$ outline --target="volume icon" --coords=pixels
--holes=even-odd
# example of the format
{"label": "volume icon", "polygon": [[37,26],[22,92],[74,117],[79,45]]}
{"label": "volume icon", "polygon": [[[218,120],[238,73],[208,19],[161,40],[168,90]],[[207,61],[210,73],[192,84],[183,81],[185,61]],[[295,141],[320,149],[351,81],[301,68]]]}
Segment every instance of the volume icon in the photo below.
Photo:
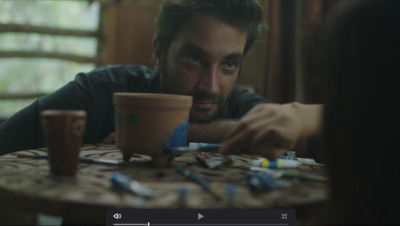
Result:
{"label": "volume icon", "polygon": [[122,215],[119,213],[115,213],[113,216],[113,218],[117,219],[121,219]]}

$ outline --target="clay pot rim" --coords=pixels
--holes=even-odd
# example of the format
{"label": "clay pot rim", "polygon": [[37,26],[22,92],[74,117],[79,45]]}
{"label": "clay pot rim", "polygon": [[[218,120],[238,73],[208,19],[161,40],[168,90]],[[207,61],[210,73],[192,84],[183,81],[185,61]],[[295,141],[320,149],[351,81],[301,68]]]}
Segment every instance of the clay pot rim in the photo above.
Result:
{"label": "clay pot rim", "polygon": [[87,114],[85,110],[72,110],[54,109],[46,109],[48,110],[44,110],[39,113],[43,116],[79,116],[87,116]]}
{"label": "clay pot rim", "polygon": [[[157,102],[156,107],[162,107],[159,105],[177,105],[181,107],[192,107],[192,97],[187,95],[168,94],[160,93],[141,93],[121,92],[117,92],[113,94],[114,104],[118,105],[122,105],[145,106],[154,106],[154,104],[150,101]],[[131,102],[130,99],[134,97],[137,102]]]}

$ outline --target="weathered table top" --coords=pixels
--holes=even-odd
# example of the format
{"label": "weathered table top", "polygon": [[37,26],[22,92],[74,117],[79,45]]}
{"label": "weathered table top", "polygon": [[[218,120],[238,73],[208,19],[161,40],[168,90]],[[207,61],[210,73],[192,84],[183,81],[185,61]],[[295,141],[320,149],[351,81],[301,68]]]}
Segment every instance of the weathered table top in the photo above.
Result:
{"label": "weathered table top", "polygon": [[[181,208],[176,190],[181,185],[185,184],[189,189],[187,208],[215,209],[215,208],[228,208],[227,200],[217,200],[209,193],[205,191],[197,184],[189,180],[176,172],[177,165],[181,165],[192,171],[200,174],[222,192],[228,184],[237,184],[237,193],[233,208],[293,208],[326,200],[328,195],[328,185],[327,181],[306,180],[295,178],[281,178],[292,183],[290,187],[277,189],[259,193],[255,193],[250,190],[245,179],[245,175],[254,156],[246,155],[235,155],[232,165],[222,165],[215,169],[209,169],[202,166],[197,162],[192,152],[177,157],[166,166],[162,168],[154,168],[149,165],[150,157],[143,155],[134,155],[128,165],[109,165],[94,163],[80,163],[77,175],[72,177],[56,176],[50,174],[47,159],[18,158],[15,153],[0,156],[0,197],[2,205],[14,206],[26,210],[56,215],[78,222],[105,223],[105,210],[119,208]],[[155,194],[153,198],[143,198],[130,193],[113,188],[109,179],[111,172],[119,172],[135,179],[141,183],[153,189]],[[96,144],[92,145],[83,145],[80,157],[122,160],[122,155],[115,145]],[[325,176],[325,168],[320,165],[310,165],[301,165],[297,170],[312,175]],[[17,152],[20,153],[47,154],[46,148]],[[207,154],[216,157],[220,154]]]}

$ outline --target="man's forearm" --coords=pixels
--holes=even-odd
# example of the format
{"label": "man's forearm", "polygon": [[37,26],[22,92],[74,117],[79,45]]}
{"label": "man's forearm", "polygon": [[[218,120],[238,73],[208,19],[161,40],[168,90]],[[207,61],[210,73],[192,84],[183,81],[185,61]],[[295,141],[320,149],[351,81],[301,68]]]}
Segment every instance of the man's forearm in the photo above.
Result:
{"label": "man's forearm", "polygon": [[[246,120],[240,119],[242,127],[237,127],[240,121],[232,120],[222,120],[209,123],[190,123],[189,126],[188,138],[189,142],[221,143],[228,134],[235,130],[234,134],[245,132],[247,136],[241,136],[241,141],[233,145],[242,148],[246,148],[250,146],[249,140],[259,135],[253,131],[263,132],[263,129],[272,126],[276,126],[270,128],[278,128],[277,132],[282,131],[287,133],[277,134],[289,139],[294,139],[294,145],[289,149],[295,150],[297,155],[303,157],[308,156],[308,137],[318,135],[321,129],[322,105],[308,105],[295,102],[282,105],[266,105],[256,108],[248,115]],[[268,144],[269,140],[274,143],[276,138],[272,138],[268,137],[260,137],[264,143]],[[280,127],[284,128],[288,126],[289,131],[286,129],[279,129]],[[271,120],[263,120],[268,118],[269,116]],[[254,128],[258,128],[256,131]],[[248,128],[253,127],[253,129]]]}
{"label": "man's forearm", "polygon": [[302,126],[301,133],[300,131],[300,136],[310,136],[319,135],[321,131],[323,105],[319,104],[303,104],[296,102],[294,102],[287,105],[291,106],[298,116],[301,122]]}
{"label": "man's forearm", "polygon": [[226,134],[234,128],[237,124],[237,120],[218,120],[208,123],[189,123],[188,137],[188,141],[191,142],[215,143],[221,143]]}
{"label": "man's forearm", "polygon": [[296,155],[300,157],[309,157],[310,153],[309,152],[310,146],[308,136],[314,136],[319,135],[321,130],[323,105],[315,104],[301,104],[296,102],[288,104],[293,107],[298,114],[302,122],[302,128],[300,133],[300,137],[298,138],[295,146],[292,150],[296,151]]}

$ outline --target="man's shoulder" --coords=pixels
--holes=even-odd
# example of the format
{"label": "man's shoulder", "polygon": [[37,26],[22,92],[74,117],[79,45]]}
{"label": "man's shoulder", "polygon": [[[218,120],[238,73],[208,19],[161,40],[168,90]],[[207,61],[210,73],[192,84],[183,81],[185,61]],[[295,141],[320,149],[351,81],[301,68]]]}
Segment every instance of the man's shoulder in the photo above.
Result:
{"label": "man's shoulder", "polygon": [[254,92],[250,91],[247,89],[243,87],[239,86],[235,84],[229,96],[229,100],[233,102],[241,102],[241,101],[245,102],[253,100],[256,101],[269,103],[272,101],[261,96]]}
{"label": "man's shoulder", "polygon": [[235,119],[239,119],[245,114],[253,107],[258,104],[265,103],[271,103],[271,101],[253,92],[248,91],[248,90],[237,85],[235,85],[232,90],[225,104],[221,110],[218,117],[220,118]]}
{"label": "man's shoulder", "polygon": [[127,80],[132,80],[130,79],[139,80],[147,80],[151,79],[154,75],[154,71],[145,66],[141,65],[108,65],[106,66],[102,66],[93,70],[93,71],[79,75],[81,76],[83,75],[90,79],[92,83],[96,84],[109,83],[126,84]]}

